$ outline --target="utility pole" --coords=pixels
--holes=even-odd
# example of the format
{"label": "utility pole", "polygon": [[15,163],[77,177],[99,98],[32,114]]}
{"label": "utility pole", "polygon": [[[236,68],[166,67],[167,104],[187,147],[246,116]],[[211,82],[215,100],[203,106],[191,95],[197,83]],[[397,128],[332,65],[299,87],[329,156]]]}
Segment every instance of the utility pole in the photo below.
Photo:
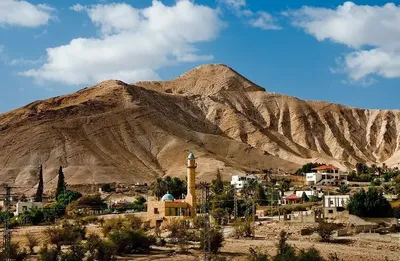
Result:
{"label": "utility pole", "polygon": [[202,206],[201,211],[204,218],[204,236],[203,241],[204,245],[203,249],[204,255],[203,261],[210,261],[211,259],[211,240],[210,235],[211,237],[210,230],[211,230],[210,226],[209,205],[209,184],[205,182],[201,182],[202,194]]}
{"label": "utility pole", "polygon": [[11,191],[12,187],[6,184],[5,186],[6,190],[5,199],[4,201],[5,205],[6,219],[5,217],[3,236],[3,245],[4,259],[5,261],[9,261],[11,259],[9,258],[10,252],[9,254],[11,239],[11,230],[9,229],[10,219],[10,215],[9,211],[10,207]]}
{"label": "utility pole", "polygon": [[255,223],[256,217],[255,219],[256,213],[256,209],[254,197],[253,196],[252,208],[253,212],[252,210],[253,218],[253,230],[252,228],[253,239],[255,239],[255,227],[256,227]]}
{"label": "utility pole", "polygon": [[237,191],[235,186],[234,189],[234,216],[235,220],[237,219],[238,215],[238,208],[237,195]]}

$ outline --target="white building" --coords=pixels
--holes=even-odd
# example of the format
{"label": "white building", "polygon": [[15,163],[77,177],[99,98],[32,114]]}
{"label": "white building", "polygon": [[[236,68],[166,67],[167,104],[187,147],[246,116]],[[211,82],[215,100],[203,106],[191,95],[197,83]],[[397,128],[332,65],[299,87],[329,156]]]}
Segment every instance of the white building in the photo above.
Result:
{"label": "white building", "polygon": [[258,182],[258,179],[256,175],[234,175],[236,176],[232,176],[231,185],[233,185],[236,189],[240,189],[239,190],[243,188],[245,184],[247,184],[252,181]]}
{"label": "white building", "polygon": [[15,209],[14,215],[17,215],[22,214],[27,211],[29,211],[32,209],[43,209],[43,203],[41,202],[17,202],[16,207],[16,211]]}
{"label": "white building", "polygon": [[313,172],[309,173],[306,173],[306,184],[309,185],[333,185],[348,184],[347,178],[348,174],[346,173],[341,172],[338,168],[332,165],[323,165],[312,169]]}
{"label": "white building", "polygon": [[313,196],[321,198],[324,194],[323,192],[319,192],[316,190],[310,190],[308,191],[297,191],[295,192],[296,196],[301,197],[302,197],[303,193],[305,193],[309,199],[312,195]]}
{"label": "white building", "polygon": [[350,196],[348,195],[325,195],[323,201],[323,203],[324,217],[329,218],[334,218],[338,215],[345,210],[347,205],[350,200]]}
{"label": "white building", "polygon": [[326,195],[324,196],[323,207],[328,208],[334,207],[339,208],[345,208],[350,199],[350,195]]}

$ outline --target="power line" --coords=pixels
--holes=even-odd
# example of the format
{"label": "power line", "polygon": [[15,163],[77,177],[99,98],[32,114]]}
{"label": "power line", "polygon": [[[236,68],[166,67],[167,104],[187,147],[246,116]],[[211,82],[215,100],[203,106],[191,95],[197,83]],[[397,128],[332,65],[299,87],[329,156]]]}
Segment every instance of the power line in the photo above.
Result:
{"label": "power line", "polygon": [[202,214],[204,218],[204,233],[203,243],[204,261],[208,261],[211,260],[211,240],[210,235],[211,237],[210,230],[210,225],[209,204],[209,184],[205,182],[201,182],[200,185],[201,185],[202,193]]}
{"label": "power line", "polygon": [[11,189],[14,188],[6,184],[5,186],[6,190],[5,201],[4,199],[5,207],[5,211],[6,215],[4,224],[3,239],[3,245],[4,259],[5,261],[9,261],[11,237],[11,229],[9,228],[10,220],[10,212],[9,214],[10,207]]}

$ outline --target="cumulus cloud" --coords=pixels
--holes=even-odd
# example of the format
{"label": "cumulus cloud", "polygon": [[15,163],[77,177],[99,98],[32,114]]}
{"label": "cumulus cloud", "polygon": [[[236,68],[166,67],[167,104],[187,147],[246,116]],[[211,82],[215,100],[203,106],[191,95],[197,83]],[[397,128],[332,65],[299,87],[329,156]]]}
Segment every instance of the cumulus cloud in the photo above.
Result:
{"label": "cumulus cloud", "polygon": [[343,56],[341,64],[352,80],[358,81],[372,75],[378,75],[387,78],[391,78],[400,77],[400,7],[390,3],[380,6],[358,5],[351,2],[346,2],[335,9],[319,8],[305,6],[298,10],[286,12],[293,20],[293,24],[313,36],[320,41],[328,40],[345,45],[355,50]]}
{"label": "cumulus cloud", "polygon": [[282,29],[281,27],[275,24],[275,19],[270,14],[263,11],[259,11],[261,12],[258,12],[258,17],[250,20],[249,22],[253,27],[257,27],[262,29],[265,30],[278,30]]}
{"label": "cumulus cloud", "polygon": [[54,18],[54,13],[55,9],[49,6],[44,4],[34,5],[26,1],[8,0],[0,0],[0,26],[4,26],[8,25],[26,27],[36,27],[47,24],[50,20]]}
{"label": "cumulus cloud", "polygon": [[174,6],[167,6],[159,1],[153,1],[151,6],[141,9],[135,8],[127,4],[110,4],[79,7],[75,6],[71,8],[76,11],[85,11],[92,21],[98,28],[101,33],[100,38],[77,38],[64,45],[47,49],[46,61],[42,66],[20,73],[25,76],[32,77],[38,81],[54,81],[69,84],[90,84],[110,78],[119,79],[129,82],[159,78],[156,72],[159,68],[185,62],[206,61],[213,59],[212,55],[203,55],[195,48],[196,43],[210,41],[217,37],[220,30],[224,27],[224,23],[220,20],[218,11],[209,7],[195,4],[188,0],[176,1]]}
{"label": "cumulus cloud", "polygon": [[275,24],[276,20],[272,15],[264,11],[259,11],[255,13],[248,8],[247,9],[247,4],[246,0],[218,0],[219,3],[228,7],[229,10],[233,11],[234,14],[239,17],[245,17],[246,23],[254,27],[259,28],[265,30],[279,30],[283,28]]}

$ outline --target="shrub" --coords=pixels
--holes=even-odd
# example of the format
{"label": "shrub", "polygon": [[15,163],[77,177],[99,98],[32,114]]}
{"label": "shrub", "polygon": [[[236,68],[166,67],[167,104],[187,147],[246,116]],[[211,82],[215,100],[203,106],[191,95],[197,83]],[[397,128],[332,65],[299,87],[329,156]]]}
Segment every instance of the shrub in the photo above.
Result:
{"label": "shrub", "polygon": [[96,216],[87,216],[80,219],[80,220],[83,225],[91,224],[95,224],[99,222],[99,218]]}
{"label": "shrub", "polygon": [[[20,248],[19,243],[15,243],[11,242],[9,246],[9,260],[22,261],[26,259],[27,255],[27,253],[23,250]],[[0,252],[0,260],[5,260],[5,254],[2,250],[2,252]]]}
{"label": "shrub", "polygon": [[25,237],[27,241],[27,245],[30,251],[30,254],[33,254],[34,252],[34,248],[38,245],[39,241],[38,241],[37,237],[36,237],[32,234],[31,233],[27,233],[26,235],[25,233]]}
{"label": "shrub", "polygon": [[325,261],[325,259],[321,256],[319,251],[313,247],[312,247],[308,249],[307,250],[303,249],[300,250],[298,254],[297,261]]}
{"label": "shrub", "polygon": [[150,236],[146,236],[142,229],[126,229],[128,230],[113,231],[108,235],[109,239],[115,244],[116,248],[116,254],[128,254],[146,252],[150,251],[150,246],[155,244],[156,241],[154,237]]}
{"label": "shrub", "polygon": [[250,247],[249,249],[249,253],[247,255],[247,260],[250,261],[269,261],[270,259],[270,257],[267,252],[263,252],[258,248],[254,248]]}
{"label": "shrub", "polygon": [[111,190],[111,185],[109,184],[103,184],[101,188],[103,192],[111,192],[112,188]]}
{"label": "shrub", "polygon": [[89,253],[88,261],[94,260],[99,261],[110,261],[115,259],[116,247],[113,243],[108,240],[102,240],[98,235],[92,234],[90,235],[89,235],[87,239],[86,248]]}
{"label": "shrub", "polygon": [[85,227],[78,224],[72,224],[65,222],[59,227],[49,228],[44,232],[45,234],[48,238],[49,243],[56,245],[57,249],[60,250],[62,245],[72,245],[74,244],[78,241],[85,239],[86,228]]}
{"label": "shrub", "polygon": [[318,226],[317,229],[317,231],[322,241],[326,241],[326,242],[330,241],[331,238],[335,229],[337,228],[335,224],[331,223],[328,223],[324,221],[320,221]]}
{"label": "shrub", "polygon": [[273,258],[274,261],[287,261],[296,260],[297,257],[296,254],[294,247],[288,244],[287,242],[288,236],[287,232],[283,231],[280,232],[279,240],[277,245],[278,251],[277,249],[277,254]]}
{"label": "shrub", "polygon": [[233,224],[234,229],[234,233],[233,233],[235,238],[248,237],[252,237],[254,225],[251,218],[249,217],[243,221],[239,219],[235,220],[235,221]]}
{"label": "shrub", "polygon": [[76,242],[74,245],[73,244],[69,250],[65,252],[60,254],[60,261],[78,261],[83,260],[84,254],[85,256],[86,251],[84,247],[80,242]]}
{"label": "shrub", "polygon": [[394,215],[394,217],[399,218],[400,220],[400,201],[396,201],[391,203]]}
{"label": "shrub", "polygon": [[215,221],[218,225],[224,225],[228,222],[227,217],[228,214],[226,210],[221,208],[215,208],[217,209],[213,209],[211,214]]}
{"label": "shrub", "polygon": [[142,221],[139,217],[133,216],[127,216],[129,217],[121,218],[117,218],[105,220],[103,224],[102,225],[102,231],[105,237],[106,236],[111,232],[111,231],[116,230],[134,228],[132,229],[137,229],[141,228],[142,222]]}
{"label": "shrub", "polygon": [[[213,227],[209,232],[210,244],[210,252],[213,254],[217,254],[222,247],[223,245],[224,237],[222,231],[218,228]],[[200,243],[200,248],[203,249],[204,249],[204,241],[205,243],[204,236],[204,229],[202,232],[202,239]]]}
{"label": "shrub", "polygon": [[42,261],[56,261],[58,258],[60,252],[61,251],[56,248],[48,248],[50,247],[46,244],[40,249],[38,253],[39,255],[39,260]]}

